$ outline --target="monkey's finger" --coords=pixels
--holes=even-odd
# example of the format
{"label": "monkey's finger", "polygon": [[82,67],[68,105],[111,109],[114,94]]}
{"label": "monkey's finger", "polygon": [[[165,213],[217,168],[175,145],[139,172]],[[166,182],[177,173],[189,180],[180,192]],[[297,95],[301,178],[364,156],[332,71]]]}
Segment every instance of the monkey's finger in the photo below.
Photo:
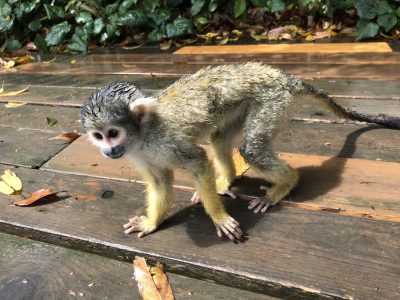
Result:
{"label": "monkey's finger", "polygon": [[261,199],[259,198],[252,200],[249,205],[248,208],[250,210],[251,210],[257,206],[261,201]]}
{"label": "monkey's finger", "polygon": [[228,222],[233,225],[235,226],[233,227],[237,227],[239,226],[239,222],[238,222],[233,218],[230,216],[228,218]]}
{"label": "monkey's finger", "polygon": [[224,189],[224,190],[218,192],[219,195],[225,195],[231,197],[232,199],[236,199],[237,197],[232,191],[228,189]]}
{"label": "monkey's finger", "polygon": [[269,207],[271,206],[270,203],[267,202],[263,208],[261,209],[261,213],[262,213],[266,212]]}
{"label": "monkey's finger", "polygon": [[235,237],[234,236],[225,225],[224,223],[224,225],[220,225],[220,227],[224,233],[229,239],[233,241],[234,239],[235,241]]}
{"label": "monkey's finger", "polygon": [[191,202],[195,204],[199,203],[200,201],[200,197],[198,193],[196,191],[191,198]]}
{"label": "monkey's finger", "polygon": [[269,190],[269,187],[267,186],[262,185],[258,188],[260,188],[260,190],[265,190],[265,191]]}
{"label": "monkey's finger", "polygon": [[132,226],[128,228],[124,231],[124,233],[129,234],[136,231],[140,231],[139,230],[137,227],[133,226]]}
{"label": "monkey's finger", "polygon": [[239,227],[233,226],[231,224],[227,224],[225,225],[230,232],[237,238],[235,239],[240,239],[243,233],[241,229]]}
{"label": "monkey's finger", "polygon": [[267,202],[263,200],[261,200],[258,205],[254,210],[254,213],[256,213],[260,212],[265,205],[267,205]]}
{"label": "monkey's finger", "polygon": [[218,225],[215,225],[217,233],[217,236],[221,238],[222,237],[222,233],[221,230]]}
{"label": "monkey's finger", "polygon": [[139,239],[140,238],[141,238],[149,234],[151,232],[146,231],[142,231],[137,235]]}

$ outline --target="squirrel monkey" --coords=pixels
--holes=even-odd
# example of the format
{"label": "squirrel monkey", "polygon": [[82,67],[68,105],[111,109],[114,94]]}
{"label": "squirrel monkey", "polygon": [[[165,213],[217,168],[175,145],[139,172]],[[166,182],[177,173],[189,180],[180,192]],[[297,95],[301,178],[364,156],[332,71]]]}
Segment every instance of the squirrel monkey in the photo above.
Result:
{"label": "squirrel monkey", "polygon": [[[81,111],[81,122],[88,132],[89,139],[98,147],[105,156],[115,159],[128,155],[147,183],[147,216],[133,217],[124,226],[127,234],[139,230],[138,236],[142,237],[154,231],[167,217],[172,201],[173,169],[180,168],[189,171],[194,177],[196,192],[194,200],[201,199],[206,212],[215,224],[218,236],[226,235],[233,240],[241,238],[242,232],[237,221],[227,214],[217,192],[227,192],[235,178],[234,164],[232,160],[233,137],[242,134],[239,149],[245,161],[272,185],[263,196],[251,202],[248,209],[264,212],[285,197],[298,182],[298,175],[296,171],[274,155],[271,144],[279,129],[280,125],[287,117],[288,107],[293,104],[294,96],[300,93],[312,94],[321,99],[323,103],[339,116],[361,121],[376,123],[391,128],[400,128],[400,119],[384,115],[370,116],[352,111],[337,104],[326,92],[287,75],[276,69],[261,63],[252,62],[244,64],[235,64],[204,68],[192,75],[186,76],[177,81],[154,98],[146,98],[132,83],[124,82],[114,83],[98,90],[86,101]],[[217,178],[204,150],[197,143],[207,137],[215,157],[215,167],[218,174]]]}

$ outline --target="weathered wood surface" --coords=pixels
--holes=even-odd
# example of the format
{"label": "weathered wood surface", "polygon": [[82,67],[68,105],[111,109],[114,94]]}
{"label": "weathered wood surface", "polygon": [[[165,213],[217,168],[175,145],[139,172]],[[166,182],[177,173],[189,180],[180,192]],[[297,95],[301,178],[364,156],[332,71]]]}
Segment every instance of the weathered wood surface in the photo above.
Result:
{"label": "weathered wood surface", "polygon": [[[51,132],[28,129],[20,129],[8,127],[0,127],[0,163],[22,166],[33,168],[37,168],[68,145],[68,143],[49,139],[58,134]],[[46,122],[45,118],[42,122]]]}
{"label": "weathered wood surface", "polygon": [[[216,236],[214,227],[200,206],[191,206],[189,200],[192,193],[176,190],[174,213],[157,232],[143,239],[139,239],[134,235],[123,235],[122,225],[128,216],[144,213],[142,184],[96,179],[85,177],[57,174],[38,170],[18,169],[17,173],[26,183],[24,189],[26,193],[45,187],[72,192],[78,200],[71,198],[58,199],[32,207],[12,207],[9,196],[0,195],[0,231],[11,233],[103,255],[125,261],[131,261],[136,254],[164,262],[170,271],[213,280],[233,286],[287,298],[319,298],[324,296],[341,299],[398,299],[400,292],[398,284],[400,277],[399,253],[400,233],[400,224],[348,217],[335,214],[282,207],[273,208],[265,215],[257,215],[247,210],[245,202],[238,200],[225,201],[229,213],[237,218],[248,235],[248,239],[243,243],[236,244]],[[114,191],[112,198],[101,198],[105,191]]]}
{"label": "weathered wood surface", "polygon": [[[113,74],[118,75],[141,75],[153,77],[178,77],[195,72],[205,66],[201,64],[178,64],[172,65],[166,64],[162,65],[152,64],[137,64],[133,63],[125,64],[121,63],[111,64],[88,64],[80,63],[74,64],[62,63],[54,64],[32,63],[18,66],[12,69],[8,69],[0,70],[0,74],[41,74],[48,75],[52,74],[57,75],[109,75]],[[277,66],[285,72],[289,74],[297,76],[303,79],[363,79],[386,80],[398,80],[400,76],[397,65],[382,65],[358,64],[351,67],[347,64],[278,64]]]}
{"label": "weathered wood surface", "polygon": [[[286,201],[284,204],[314,210],[330,209],[334,212],[362,217],[396,221],[400,222],[400,186],[398,182],[400,175],[400,164],[366,160],[338,158],[290,153],[292,154],[281,154],[281,158],[299,170],[301,179],[299,186]],[[112,160],[103,157],[95,147],[89,144],[85,137],[81,137],[69,147],[49,161],[42,167],[46,169],[61,172],[132,181],[141,181],[141,177],[134,170],[126,159]],[[239,189],[237,193],[247,195],[258,195],[260,180],[246,181],[238,182]],[[358,136],[369,130],[360,129],[352,134],[348,139],[346,146],[338,155],[345,157],[352,155],[356,146],[355,142]],[[194,190],[192,180],[186,173],[177,171],[175,175],[175,185],[179,188]],[[315,141],[311,135],[307,140],[304,136],[298,140]],[[254,177],[254,173],[250,171],[248,175]],[[327,148],[332,146],[327,144]]]}
{"label": "weathered wood surface", "polygon": [[[79,109],[77,108],[58,107],[54,106],[32,105],[28,105],[12,108],[6,108],[4,103],[0,103],[0,126],[18,128],[37,129],[46,131],[63,132],[71,132],[75,131],[80,132],[84,132],[79,119]],[[47,123],[46,117],[51,117],[57,119],[57,123],[53,126],[50,127]]]}
{"label": "weathered wood surface", "polygon": [[[0,299],[5,300],[28,299],[36,300],[41,299],[65,299],[70,298],[93,299],[141,299],[136,282],[132,277],[133,273],[132,264],[45,243],[0,233]],[[210,299],[259,299],[272,300],[276,298],[228,287],[175,274],[169,273],[168,278],[176,299],[191,299],[195,300]]]}

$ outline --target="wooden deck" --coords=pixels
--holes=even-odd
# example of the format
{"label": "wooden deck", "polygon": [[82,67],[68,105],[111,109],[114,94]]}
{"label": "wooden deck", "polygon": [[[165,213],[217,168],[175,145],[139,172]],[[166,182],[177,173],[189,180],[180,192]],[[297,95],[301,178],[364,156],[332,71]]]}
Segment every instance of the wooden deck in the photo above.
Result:
{"label": "wooden deck", "polygon": [[[364,113],[400,115],[400,52],[376,52],[372,53],[354,53],[180,54],[96,54],[72,57],[61,56],[51,63],[35,63],[0,72],[0,78],[6,91],[16,90],[29,85],[29,91],[19,95],[0,99],[0,172],[11,167],[23,181],[25,194],[44,188],[69,191],[78,199],[66,197],[29,207],[10,206],[14,198],[0,193],[0,299],[54,299],[72,297],[87,299],[138,299],[139,295],[132,274],[131,262],[136,255],[144,256],[151,262],[160,261],[165,264],[176,299],[400,299],[400,131],[339,120],[321,107],[315,99],[302,96],[292,113],[292,121],[277,139],[275,147],[281,158],[299,170],[301,175],[299,186],[280,204],[264,215],[256,215],[246,209],[247,201],[257,195],[260,181],[250,169],[233,187],[243,196],[236,200],[224,199],[228,211],[240,222],[248,237],[244,243],[235,244],[217,237],[213,226],[200,205],[191,205],[192,182],[185,173],[177,171],[175,183],[175,202],[172,215],[157,232],[143,239],[123,234],[122,225],[130,215],[144,213],[144,186],[134,170],[123,160],[107,160],[82,136],[71,144],[49,139],[60,133],[75,131],[83,133],[79,120],[79,109],[83,101],[96,88],[118,80],[132,80],[149,96],[169,85],[182,75],[194,72],[205,65],[249,61],[262,61],[276,66],[330,92],[343,104]],[[6,102],[23,102],[27,105],[14,108],[5,108]],[[49,127],[46,117],[57,119],[57,124]],[[111,197],[103,197],[106,191],[112,191]]]}

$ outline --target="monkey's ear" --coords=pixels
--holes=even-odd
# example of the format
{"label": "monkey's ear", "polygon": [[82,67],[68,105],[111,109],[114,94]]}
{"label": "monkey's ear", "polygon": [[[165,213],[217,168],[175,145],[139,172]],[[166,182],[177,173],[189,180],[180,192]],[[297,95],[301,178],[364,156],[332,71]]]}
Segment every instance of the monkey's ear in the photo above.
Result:
{"label": "monkey's ear", "polygon": [[149,120],[150,116],[150,104],[156,99],[154,98],[138,98],[128,106],[133,115],[135,120],[140,124],[146,123]]}

